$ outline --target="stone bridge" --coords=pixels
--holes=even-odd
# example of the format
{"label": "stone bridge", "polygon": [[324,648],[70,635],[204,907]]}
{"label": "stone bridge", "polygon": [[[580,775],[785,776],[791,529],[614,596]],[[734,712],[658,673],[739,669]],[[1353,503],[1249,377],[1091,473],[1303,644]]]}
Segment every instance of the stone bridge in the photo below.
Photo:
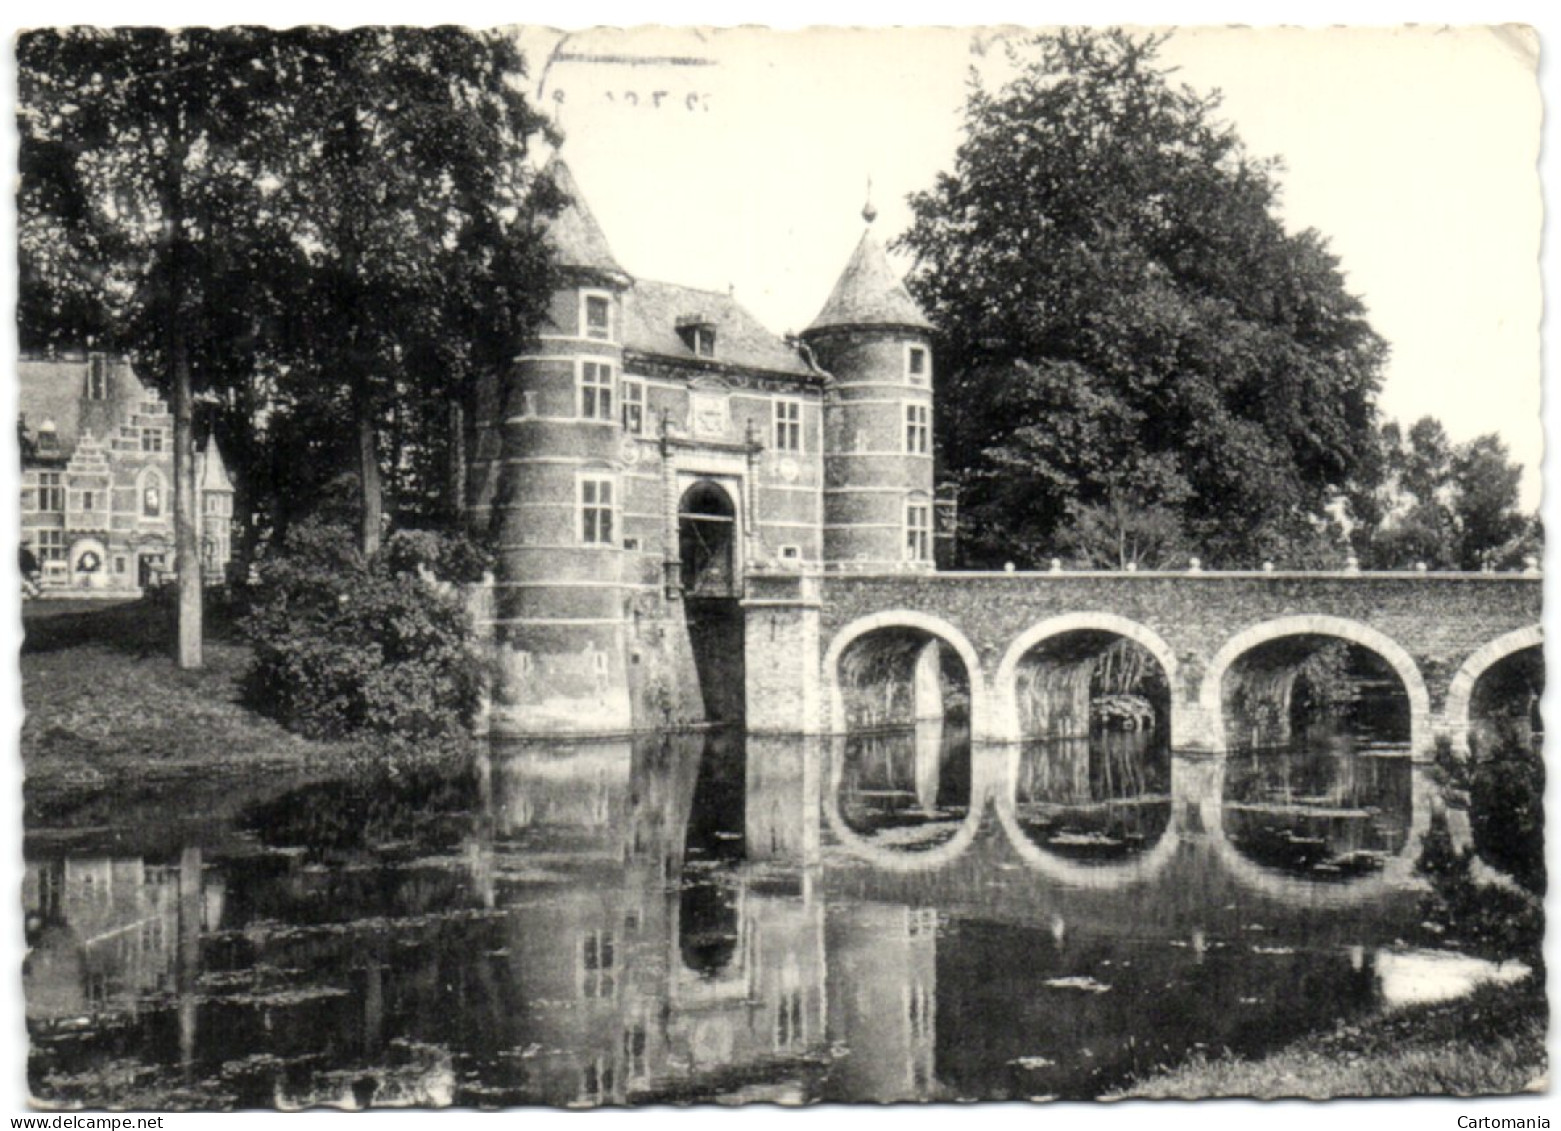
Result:
{"label": "stone bridge", "polygon": [[1152,572],[992,573],[953,572],[914,574],[750,574],[746,597],[745,670],[748,729],[757,733],[833,733],[846,729],[840,660],[852,643],[885,630],[936,638],[959,656],[968,678],[972,732],[977,740],[1003,742],[1022,739],[1016,677],[1025,658],[1065,633],[1130,638],[1159,660],[1169,686],[1171,742],[1177,750],[1225,752],[1225,676],[1259,647],[1288,638],[1337,638],[1363,647],[1382,659],[1400,679],[1409,705],[1409,741],[1416,756],[1425,759],[1443,734],[1461,749],[1467,740],[1472,692],[1479,677],[1500,660],[1541,643],[1542,580],[1535,574],[1504,573]]}

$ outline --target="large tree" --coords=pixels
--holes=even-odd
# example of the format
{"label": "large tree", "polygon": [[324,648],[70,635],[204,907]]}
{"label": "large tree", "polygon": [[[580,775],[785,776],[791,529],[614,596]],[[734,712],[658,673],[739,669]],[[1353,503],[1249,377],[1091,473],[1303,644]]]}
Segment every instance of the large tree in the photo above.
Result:
{"label": "large tree", "polygon": [[966,106],[966,135],[952,170],[911,201],[916,219],[900,244],[917,258],[908,283],[939,329],[941,470],[960,486],[963,556],[978,564],[1070,552],[1093,562],[1117,557],[1130,528],[1143,528],[1155,545],[1229,566],[1315,555],[1329,546],[1329,503],[1357,470],[1375,429],[1373,398],[1386,352],[1318,234],[1288,234],[1276,213],[1278,163],[1253,159],[1217,113],[1219,99],[1174,83],[1157,57],[1164,40],[1113,31],[1070,30],[1036,37],[1011,50],[1015,76],[995,92],[974,84]]}
{"label": "large tree", "polygon": [[201,557],[196,535],[193,397],[212,376],[196,374],[197,355],[223,349],[212,334],[232,302],[209,260],[231,250],[218,229],[232,227],[236,202],[254,194],[254,165],[245,158],[260,104],[252,101],[259,58],[255,34],[245,29],[169,32],[157,29],[74,29],[28,32],[18,40],[19,207],[22,341],[28,345],[88,338],[105,347],[130,349],[151,362],[145,368],[170,397],[173,419],[175,565],[178,577],[177,663],[186,668],[201,664]]}
{"label": "large tree", "polygon": [[[307,386],[302,395],[317,400],[321,385],[335,392],[351,423],[361,487],[360,545],[367,555],[379,547],[384,505],[383,471],[400,484],[421,462],[426,480],[430,447],[443,454],[444,464],[458,460],[460,413],[478,373],[500,366],[541,318],[551,285],[550,262],[537,222],[555,204],[524,162],[527,145],[547,127],[522,94],[523,61],[511,38],[453,28],[361,28],[344,32],[304,28],[285,35],[299,67],[296,96],[289,112],[290,131],[305,143],[289,146],[278,169],[278,208],[289,217],[308,262],[298,281],[289,361]],[[457,494],[447,472],[445,496]]]}
{"label": "large tree", "polygon": [[[552,278],[538,219],[556,204],[529,174],[525,148],[547,128],[522,94],[523,60],[510,36],[454,28],[266,29],[207,30],[73,29],[32,33],[21,40],[23,341],[36,344],[94,334],[105,345],[126,347],[170,388],[187,438],[191,393],[204,393],[247,502],[280,523],[323,496],[350,459],[360,484],[360,548],[375,551],[382,528],[382,479],[387,473],[419,501],[412,511],[445,515],[457,506],[462,410],[478,374],[498,367],[540,319]],[[438,477],[443,497],[431,506],[428,479]],[[196,576],[181,547],[180,578]]]}

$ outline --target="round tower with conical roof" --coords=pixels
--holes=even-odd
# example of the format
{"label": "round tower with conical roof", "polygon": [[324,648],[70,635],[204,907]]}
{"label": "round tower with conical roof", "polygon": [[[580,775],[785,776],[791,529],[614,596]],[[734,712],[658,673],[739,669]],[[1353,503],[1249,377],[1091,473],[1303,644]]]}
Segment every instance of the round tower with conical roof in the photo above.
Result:
{"label": "round tower with conical roof", "polygon": [[870,226],[876,214],[870,203],[862,212],[868,226],[822,310],[801,337],[829,378],[825,403],[823,556],[828,569],[933,569],[932,361],[929,323],[890,265]]}
{"label": "round tower with conical roof", "polygon": [[566,165],[556,157],[544,171],[568,202],[546,229],[564,282],[553,294],[547,323],[478,404],[472,519],[494,544],[498,555],[490,624],[496,666],[489,722],[498,730],[606,732],[631,729],[631,708],[625,664],[626,587],[622,530],[623,436],[621,404],[623,297],[632,280],[618,263]]}

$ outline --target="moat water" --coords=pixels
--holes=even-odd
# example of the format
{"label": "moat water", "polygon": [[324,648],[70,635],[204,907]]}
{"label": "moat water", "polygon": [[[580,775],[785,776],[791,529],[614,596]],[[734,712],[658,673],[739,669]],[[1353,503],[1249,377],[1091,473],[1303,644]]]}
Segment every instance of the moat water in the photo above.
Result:
{"label": "moat water", "polygon": [[132,826],[29,829],[25,897],[30,949],[25,972],[32,1094],[47,1104],[152,1107],[592,1104],[673,1101],[915,1100],[1097,1096],[1197,1054],[1253,1054],[1444,990],[1413,864],[1435,791],[1404,749],[1326,731],[1219,761],[1174,755],[1145,733],[974,750],[958,725],[934,723],[824,744],[714,732],[581,746],[491,745],[462,770],[377,773],[269,787],[223,819],[193,822],[180,804],[138,814]]}

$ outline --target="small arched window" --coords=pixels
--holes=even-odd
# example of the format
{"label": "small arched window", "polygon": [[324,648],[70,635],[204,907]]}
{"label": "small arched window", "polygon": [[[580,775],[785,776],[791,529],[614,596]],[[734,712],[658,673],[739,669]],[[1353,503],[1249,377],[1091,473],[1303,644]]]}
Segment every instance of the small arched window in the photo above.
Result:
{"label": "small arched window", "polygon": [[143,479],[141,489],[141,514],[147,518],[160,518],[163,514],[164,499],[163,495],[164,489],[161,477],[154,472]]}

